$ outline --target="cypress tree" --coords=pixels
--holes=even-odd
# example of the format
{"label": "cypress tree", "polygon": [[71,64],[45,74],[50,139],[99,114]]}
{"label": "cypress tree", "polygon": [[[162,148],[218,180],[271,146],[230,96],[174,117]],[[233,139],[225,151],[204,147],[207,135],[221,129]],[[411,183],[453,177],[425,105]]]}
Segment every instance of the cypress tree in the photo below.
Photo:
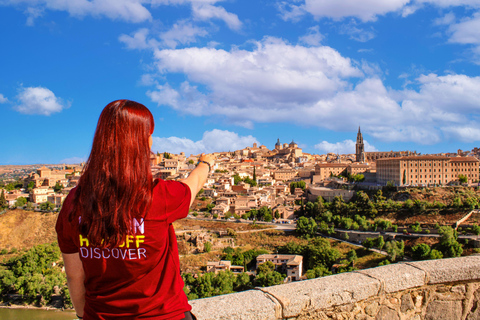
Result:
{"label": "cypress tree", "polygon": [[7,206],[7,202],[5,196],[3,188],[2,191],[0,195],[0,207],[2,208]]}

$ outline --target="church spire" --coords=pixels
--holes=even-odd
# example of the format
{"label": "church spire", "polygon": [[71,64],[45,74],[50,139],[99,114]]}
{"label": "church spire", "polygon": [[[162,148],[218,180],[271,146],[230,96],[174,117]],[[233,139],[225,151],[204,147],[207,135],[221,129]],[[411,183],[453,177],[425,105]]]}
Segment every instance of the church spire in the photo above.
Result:
{"label": "church spire", "polygon": [[365,156],[364,151],[365,153],[364,146],[363,138],[359,125],[359,129],[357,134],[356,149],[356,162],[364,162],[365,160]]}

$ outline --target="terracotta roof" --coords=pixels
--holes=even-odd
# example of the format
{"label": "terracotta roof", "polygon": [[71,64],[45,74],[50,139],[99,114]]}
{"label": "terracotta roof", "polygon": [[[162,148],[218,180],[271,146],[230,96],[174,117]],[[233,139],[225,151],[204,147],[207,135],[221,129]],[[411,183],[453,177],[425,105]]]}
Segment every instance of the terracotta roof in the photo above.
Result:
{"label": "terracotta roof", "polygon": [[474,157],[454,157],[449,159],[452,161],[465,162],[479,162],[479,160]]}
{"label": "terracotta roof", "polygon": [[377,159],[376,161],[397,160],[450,160],[454,158],[442,156],[424,155],[421,156],[409,156],[399,157],[389,158]]}

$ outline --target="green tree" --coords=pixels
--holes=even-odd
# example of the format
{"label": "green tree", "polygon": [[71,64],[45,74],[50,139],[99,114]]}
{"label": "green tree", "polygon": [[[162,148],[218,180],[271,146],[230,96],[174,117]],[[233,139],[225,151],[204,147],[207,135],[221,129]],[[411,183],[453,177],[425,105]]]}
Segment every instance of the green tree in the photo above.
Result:
{"label": "green tree", "polygon": [[59,192],[64,188],[63,185],[58,182],[56,182],[56,183],[53,189],[55,189],[53,190],[57,193]]}
{"label": "green tree", "polygon": [[459,182],[463,184],[463,183],[467,183],[468,181],[468,179],[466,175],[460,174],[458,176]]}
{"label": "green tree", "polygon": [[211,210],[216,206],[212,203],[208,204],[206,206],[206,212],[211,212]]}
{"label": "green tree", "polygon": [[430,260],[441,259],[443,258],[443,256],[442,252],[439,251],[435,249],[432,249],[430,252],[429,258]]}
{"label": "green tree", "polygon": [[7,207],[7,202],[5,196],[3,188],[0,195],[0,208],[4,208]]}
{"label": "green tree", "polygon": [[257,274],[255,278],[254,282],[256,286],[264,287],[271,286],[283,283],[284,276],[275,270],[275,266],[272,262],[268,261],[267,262],[260,264],[257,269]]}
{"label": "green tree", "polygon": [[27,188],[30,192],[35,186],[35,183],[32,181],[30,181],[27,186]]}
{"label": "green tree", "polygon": [[20,197],[18,198],[17,199],[15,205],[17,207],[22,207],[26,205],[27,201],[28,200],[24,197]]}
{"label": "green tree", "polygon": [[404,257],[404,245],[405,247],[403,240],[401,241],[390,241],[385,244],[385,249],[389,257],[390,261],[394,262]]}
{"label": "green tree", "polygon": [[193,163],[194,165],[194,162],[191,158],[188,162],[188,164],[192,165]]}
{"label": "green tree", "polygon": [[296,230],[296,232],[300,234],[303,237],[307,239],[314,237],[317,231],[317,224],[313,218],[300,217],[297,221]]}
{"label": "green tree", "polygon": [[165,153],[163,155],[165,159],[171,159],[171,154],[167,152],[163,152]]}
{"label": "green tree", "polygon": [[325,266],[321,265],[318,266],[312,269],[307,270],[306,275],[307,279],[319,278],[320,277],[327,276],[332,274]]}
{"label": "green tree", "polygon": [[347,260],[351,262],[355,262],[358,259],[356,251],[352,249],[348,253],[347,251],[346,258]]}
{"label": "green tree", "polygon": [[212,244],[209,242],[205,242],[204,247],[204,252],[208,253],[209,252],[210,252],[212,248]]}
{"label": "green tree", "polygon": [[329,241],[323,238],[315,238],[310,241],[305,250],[304,260],[307,256],[306,263],[307,269],[312,269],[320,265],[323,265],[328,268],[331,268],[335,261],[340,258],[341,254],[338,249],[332,248]]}
{"label": "green tree", "polygon": [[430,259],[430,255],[431,249],[429,245],[424,243],[423,243],[413,246],[412,249],[412,258],[416,260],[425,260]]}
{"label": "green tree", "polygon": [[458,232],[449,226],[441,226],[438,230],[440,237],[439,245],[442,252],[444,256],[449,257],[459,257],[463,253],[463,249],[461,244],[457,241],[458,237]]}
{"label": "green tree", "polygon": [[55,209],[55,205],[52,203],[48,201],[47,202],[41,203],[39,207],[41,209],[39,210],[46,211],[53,211]]}

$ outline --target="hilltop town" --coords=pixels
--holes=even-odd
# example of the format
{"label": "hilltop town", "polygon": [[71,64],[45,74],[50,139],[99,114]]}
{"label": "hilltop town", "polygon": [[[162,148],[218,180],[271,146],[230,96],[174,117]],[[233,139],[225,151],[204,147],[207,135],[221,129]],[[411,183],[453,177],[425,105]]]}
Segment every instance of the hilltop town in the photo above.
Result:
{"label": "hilltop town", "polygon": [[[211,199],[215,206],[208,209],[217,218],[234,216],[240,217],[255,209],[266,207],[276,214],[271,218],[287,223],[296,218],[295,212],[299,207],[301,200],[314,201],[319,195],[329,202],[336,196],[341,196],[346,202],[355,195],[354,189],[375,190],[384,186],[415,187],[462,185],[473,185],[479,182],[479,165],[480,151],[476,147],[473,151],[427,155],[420,155],[412,151],[365,152],[362,134],[359,127],[356,145],[356,153],[341,155],[331,153],[324,155],[313,155],[302,151],[295,142],[281,143],[278,139],[272,151],[264,145],[255,145],[231,152],[214,152],[216,159],[214,167],[203,190],[202,196]],[[28,204],[33,208],[48,202],[49,206],[60,207],[66,195],[77,183],[82,171],[83,164],[78,165],[30,166],[1,166],[0,177],[3,181],[3,193],[8,207]],[[164,152],[151,155],[151,169],[154,177],[164,179],[184,179],[195,167],[198,156]]]}

